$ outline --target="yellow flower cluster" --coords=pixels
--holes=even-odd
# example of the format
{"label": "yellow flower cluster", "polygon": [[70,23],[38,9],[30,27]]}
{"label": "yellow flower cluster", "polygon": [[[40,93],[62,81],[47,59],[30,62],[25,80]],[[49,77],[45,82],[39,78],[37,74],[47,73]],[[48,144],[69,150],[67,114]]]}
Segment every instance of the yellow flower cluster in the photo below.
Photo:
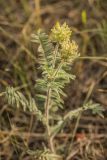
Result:
{"label": "yellow flower cluster", "polygon": [[69,42],[71,41],[64,41],[61,46],[61,54],[63,59],[66,60],[72,61],[77,58],[78,58],[79,54],[78,53],[78,46],[75,41]]}
{"label": "yellow flower cluster", "polygon": [[75,59],[79,57],[78,50],[78,46],[75,41],[72,41],[71,43],[70,39],[72,31],[70,29],[66,23],[62,24],[64,25],[59,25],[61,24],[57,22],[55,26],[51,31],[52,31],[51,36],[52,40],[59,43],[61,48],[60,50],[62,59],[65,61],[69,61],[71,62],[75,60]]}
{"label": "yellow flower cluster", "polygon": [[58,42],[61,44],[63,41],[68,41],[70,38],[72,32],[66,23],[65,23],[61,26],[59,22],[57,22],[53,29],[51,31],[51,37],[53,41]]}

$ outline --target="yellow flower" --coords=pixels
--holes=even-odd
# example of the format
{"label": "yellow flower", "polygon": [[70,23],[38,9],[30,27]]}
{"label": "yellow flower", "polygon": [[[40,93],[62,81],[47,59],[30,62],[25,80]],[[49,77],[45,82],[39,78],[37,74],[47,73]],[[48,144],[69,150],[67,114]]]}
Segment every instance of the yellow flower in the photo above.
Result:
{"label": "yellow flower", "polygon": [[58,21],[51,31],[51,37],[53,41],[58,42],[61,44],[63,41],[69,41],[70,39],[71,34],[72,32],[66,23],[65,23],[62,25],[61,26],[59,22]]}
{"label": "yellow flower", "polygon": [[60,24],[58,21],[51,31],[51,37],[52,41],[54,41],[60,44],[60,48],[59,46],[60,49],[61,57],[64,61],[68,62],[72,62],[77,58],[79,57],[78,48],[78,46],[75,41],[70,42],[70,37],[72,32],[71,30],[65,22],[63,25],[60,25]]}
{"label": "yellow flower", "polygon": [[71,61],[71,62],[75,60],[75,59],[79,57],[78,48],[78,46],[75,41],[69,42],[71,41],[64,41],[61,45],[61,54],[62,58],[66,61]]}

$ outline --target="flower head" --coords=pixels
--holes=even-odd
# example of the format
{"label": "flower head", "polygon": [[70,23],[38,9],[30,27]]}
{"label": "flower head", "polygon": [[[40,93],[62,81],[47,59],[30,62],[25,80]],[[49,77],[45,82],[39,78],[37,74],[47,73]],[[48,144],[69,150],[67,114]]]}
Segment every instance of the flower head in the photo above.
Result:
{"label": "flower head", "polygon": [[78,46],[75,41],[69,42],[71,41],[64,41],[61,46],[61,54],[62,58],[66,61],[73,61],[77,58],[79,57],[78,48]]}
{"label": "flower head", "polygon": [[57,22],[53,29],[51,31],[51,36],[52,40],[60,43],[60,44],[64,41],[69,41],[70,39],[71,34],[72,32],[66,23],[65,23],[62,25],[61,26],[59,22]]}

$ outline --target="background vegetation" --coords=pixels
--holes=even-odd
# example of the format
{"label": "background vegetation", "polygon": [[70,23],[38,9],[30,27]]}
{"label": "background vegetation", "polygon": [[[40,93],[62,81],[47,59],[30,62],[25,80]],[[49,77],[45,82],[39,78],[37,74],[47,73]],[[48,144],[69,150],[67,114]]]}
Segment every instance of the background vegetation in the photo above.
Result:
{"label": "background vegetation", "polygon": [[[104,57],[107,57],[107,17],[106,12],[107,4],[107,0],[81,0],[83,1],[75,0],[35,0],[0,0],[0,160],[31,160],[32,156],[24,152],[28,148],[34,150],[44,147],[45,141],[45,130],[42,124],[37,122],[35,116],[28,112],[24,112],[10,107],[2,96],[5,89],[8,85],[16,87],[17,86],[19,90],[23,92],[25,96],[29,96],[30,94],[35,97],[34,87],[35,81],[41,74],[37,71],[38,64],[37,66],[37,46],[31,42],[31,34],[36,32],[38,28],[43,28],[48,33],[57,20],[62,23],[65,22],[73,29],[73,38],[78,42],[79,48],[82,58],[75,62],[73,71],[77,78],[68,86],[64,89],[69,97],[65,98],[64,97],[65,107],[59,114],[64,114],[71,110],[79,107],[90,99],[101,104],[107,110],[107,59]],[[60,145],[64,142],[69,147],[71,140],[72,142],[72,148],[71,156],[73,160],[106,160],[107,158],[107,112],[105,111],[103,119],[98,116],[92,116],[90,112],[86,112],[76,120],[68,123],[64,129],[63,133],[58,134],[55,140],[55,143]],[[72,130],[75,133],[72,135]]]}

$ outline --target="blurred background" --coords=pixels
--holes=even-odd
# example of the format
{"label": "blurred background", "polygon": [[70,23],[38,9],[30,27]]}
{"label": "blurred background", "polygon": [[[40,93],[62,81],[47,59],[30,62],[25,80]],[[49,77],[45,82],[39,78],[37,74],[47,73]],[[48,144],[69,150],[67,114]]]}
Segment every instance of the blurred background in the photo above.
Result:
{"label": "blurred background", "polygon": [[[104,114],[105,118],[93,115],[89,112],[85,113],[76,120],[71,121],[64,129],[64,132],[59,134],[55,143],[61,145],[63,143],[69,146],[72,132],[75,130],[74,135],[74,140],[72,154],[72,160],[107,160],[107,59],[103,57],[107,57],[107,0],[35,0],[0,0],[0,160],[32,160],[31,155],[25,153],[26,148],[34,150],[38,148],[43,148],[45,143],[44,136],[44,127],[40,123],[38,124],[35,117],[28,112],[24,112],[21,110],[16,110],[15,108],[11,108],[1,94],[8,85],[18,87],[27,97],[30,93],[34,98],[35,96],[34,84],[39,75],[37,69],[37,46],[31,42],[31,34],[36,32],[39,28],[43,28],[48,34],[53,25],[58,21],[61,23],[66,22],[73,31],[72,37],[78,43],[80,55],[85,58],[78,59],[73,66],[73,73],[77,76],[76,80],[64,88],[68,96],[68,97],[64,99],[65,103],[65,107],[63,111],[63,114],[73,109],[80,107],[85,102],[91,99],[95,102],[97,102],[105,108]],[[83,144],[82,141],[85,137],[87,143]]]}

